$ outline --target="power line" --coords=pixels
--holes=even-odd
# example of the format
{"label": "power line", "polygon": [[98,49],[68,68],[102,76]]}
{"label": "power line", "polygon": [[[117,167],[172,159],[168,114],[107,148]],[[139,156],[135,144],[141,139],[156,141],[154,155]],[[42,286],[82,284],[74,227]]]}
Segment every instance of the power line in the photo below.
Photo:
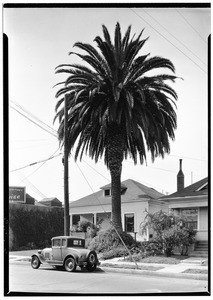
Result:
{"label": "power line", "polygon": [[185,21],[194,31],[194,32],[198,33],[197,34],[203,41],[204,42],[207,44],[207,43],[199,33],[189,22],[183,15],[184,14],[180,13],[180,10],[179,12],[176,8],[176,10],[178,13]]}
{"label": "power line", "polygon": [[[27,182],[28,186],[30,186],[31,189],[38,195],[42,198],[46,198],[46,195],[45,195],[37,188],[27,179],[24,180]],[[19,174],[17,175],[23,179],[24,176],[23,175],[21,172],[16,173]],[[13,164],[15,165],[14,162]]]}
{"label": "power line", "polygon": [[191,61],[201,70],[206,74],[208,73],[203,69],[192,59],[180,49],[175,45],[168,39],[156,29],[148,22],[137,13],[131,8],[129,9],[133,12],[141,19],[146,23],[154,30],[162,37],[166,40],[172,45],[185,56]]}
{"label": "power line", "polygon": [[46,129],[42,126],[37,123],[27,116],[18,110],[14,107],[10,105],[10,107],[20,114],[21,115],[27,119],[31,122],[35,124],[36,125],[50,134],[57,138],[57,134],[56,134],[51,131]]}
{"label": "power line", "polygon": [[[36,172],[39,170],[37,169],[39,169],[50,159],[48,159],[44,161],[42,165],[41,165],[37,168],[30,174],[23,179],[20,183],[31,176]],[[59,148],[51,155],[53,156],[59,149]],[[60,155],[59,153],[58,157]]]}
{"label": "power line", "polygon": [[[18,171],[25,168],[32,166],[39,163],[45,162],[49,160],[59,156],[60,155],[62,154],[60,152],[59,154],[48,158],[48,159],[43,160],[35,162],[19,168],[9,171],[11,172],[9,173],[13,172]],[[56,153],[58,151],[57,149]]]}
{"label": "power line", "polygon": [[45,123],[37,117],[27,110],[25,109],[27,108],[25,108],[19,104],[11,100],[9,101],[16,106],[28,115],[39,123],[43,125],[44,126],[46,126],[47,130],[49,130],[53,132],[55,134],[56,131],[51,127],[47,124]]}
{"label": "power line", "polygon": [[206,66],[207,66],[207,64],[201,60],[199,56],[197,55],[192,51],[182,42],[178,39],[171,33],[168,31],[166,27],[165,27],[153,17],[153,16],[143,9],[144,13],[145,13],[151,17],[153,19],[168,33],[183,46],[197,58],[201,62]]}

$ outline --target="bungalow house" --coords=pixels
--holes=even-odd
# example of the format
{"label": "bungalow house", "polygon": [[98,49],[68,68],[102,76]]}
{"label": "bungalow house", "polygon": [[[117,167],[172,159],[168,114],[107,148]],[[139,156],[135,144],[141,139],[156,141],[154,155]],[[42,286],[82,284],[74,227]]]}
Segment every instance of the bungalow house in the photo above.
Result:
{"label": "bungalow house", "polygon": [[169,212],[179,216],[183,216],[186,220],[185,224],[189,227],[192,227],[197,230],[196,238],[197,244],[195,249],[200,251],[199,254],[203,254],[201,250],[207,250],[208,246],[208,183],[208,177],[203,179],[188,186],[184,188],[184,175],[182,169],[182,160],[180,160],[180,168],[179,172],[177,176],[177,191],[167,196],[164,196],[159,199],[168,205]]}
{"label": "bungalow house", "polygon": [[[146,211],[153,213],[162,209],[162,210],[166,211],[168,210],[167,206],[158,199],[163,196],[163,194],[134,180],[129,179],[122,182],[121,187],[121,208],[123,229],[139,241],[149,240],[149,232],[145,232],[142,237],[138,234],[141,222],[143,221],[146,215]],[[77,225],[79,221],[87,220],[96,225],[101,224],[101,230],[107,229],[110,225],[111,215],[111,183],[100,188],[100,191],[94,193],[80,199],[69,204],[70,210],[70,219],[71,229]]]}

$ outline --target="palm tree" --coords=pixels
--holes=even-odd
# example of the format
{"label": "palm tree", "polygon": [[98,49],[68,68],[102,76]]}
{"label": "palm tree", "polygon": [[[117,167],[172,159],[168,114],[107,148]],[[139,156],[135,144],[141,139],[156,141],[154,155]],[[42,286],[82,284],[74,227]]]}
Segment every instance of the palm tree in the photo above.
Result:
{"label": "palm tree", "polygon": [[75,159],[82,158],[83,153],[87,153],[96,163],[103,155],[105,163],[111,174],[112,214],[112,223],[118,231],[122,232],[121,211],[121,180],[122,162],[129,156],[137,164],[138,160],[142,165],[146,159],[146,152],[150,151],[153,162],[156,156],[163,156],[170,151],[169,139],[174,139],[174,130],[176,126],[175,100],[177,100],[177,93],[165,82],[169,80],[174,82],[177,77],[169,74],[145,75],[151,71],[165,67],[175,74],[175,68],[170,60],[158,56],[138,55],[147,39],[141,39],[143,29],[137,38],[130,38],[131,27],[130,25],[122,38],[119,22],[115,26],[114,44],[107,29],[103,24],[103,39],[97,35],[95,39],[98,49],[89,44],[78,42],[73,45],[83,51],[83,54],[74,52],[68,54],[75,54],[87,64],[61,64],[56,69],[56,73],[68,73],[67,80],[58,84],[63,84],[56,94],[57,100],[55,119],[59,120],[58,136],[62,146],[64,138],[64,113],[63,104],[66,96],[68,100],[68,148],[69,154],[76,143],[75,154]]}

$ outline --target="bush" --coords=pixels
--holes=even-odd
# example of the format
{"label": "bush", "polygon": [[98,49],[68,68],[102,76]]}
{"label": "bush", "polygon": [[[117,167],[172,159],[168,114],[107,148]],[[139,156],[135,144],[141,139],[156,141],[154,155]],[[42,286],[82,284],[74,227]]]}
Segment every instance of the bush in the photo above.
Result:
{"label": "bush", "polygon": [[160,245],[158,241],[146,241],[148,242],[143,242],[141,247],[141,251],[142,251],[144,257],[151,256],[153,256],[161,254],[163,249],[162,246],[163,245]]}
{"label": "bush", "polygon": [[129,254],[126,248],[125,249],[123,245],[123,248],[121,245],[120,247],[114,248],[103,253],[102,258],[103,259],[111,259],[117,257],[119,257],[128,256]]}
{"label": "bush", "polygon": [[[124,246],[115,230],[111,228],[105,231],[100,231],[96,237],[92,239],[92,240],[89,245],[89,249],[97,251],[99,253],[107,252],[122,246],[123,248]],[[137,245],[137,244],[131,235],[124,232],[120,234],[120,235],[128,249],[130,249],[135,246]]]}
{"label": "bush", "polygon": [[195,230],[184,227],[184,219],[177,216],[172,215],[168,215],[162,211],[152,214],[147,212],[147,215],[144,222],[140,226],[140,233],[141,233],[148,228],[152,228],[155,233],[153,240],[151,241],[156,244],[148,244],[152,248],[151,252],[156,253],[157,248],[163,252],[167,256],[171,256],[174,248],[176,246],[180,247],[182,255],[187,253],[190,245],[194,243],[196,232]]}

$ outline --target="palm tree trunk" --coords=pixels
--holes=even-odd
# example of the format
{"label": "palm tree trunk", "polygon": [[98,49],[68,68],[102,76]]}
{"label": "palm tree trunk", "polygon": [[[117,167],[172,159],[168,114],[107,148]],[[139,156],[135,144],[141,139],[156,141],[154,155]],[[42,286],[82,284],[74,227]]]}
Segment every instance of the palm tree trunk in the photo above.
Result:
{"label": "palm tree trunk", "polygon": [[111,175],[111,183],[112,205],[112,222],[114,226],[118,232],[122,232],[121,207],[121,176],[123,156],[124,146],[123,136],[121,131],[119,127],[114,122],[109,128],[107,140],[107,145],[105,155],[105,159]]}
{"label": "palm tree trunk", "polygon": [[112,223],[113,225],[119,233],[123,231],[122,229],[121,210],[121,172],[120,174],[117,172],[110,172],[111,174],[111,184],[112,202]]}

